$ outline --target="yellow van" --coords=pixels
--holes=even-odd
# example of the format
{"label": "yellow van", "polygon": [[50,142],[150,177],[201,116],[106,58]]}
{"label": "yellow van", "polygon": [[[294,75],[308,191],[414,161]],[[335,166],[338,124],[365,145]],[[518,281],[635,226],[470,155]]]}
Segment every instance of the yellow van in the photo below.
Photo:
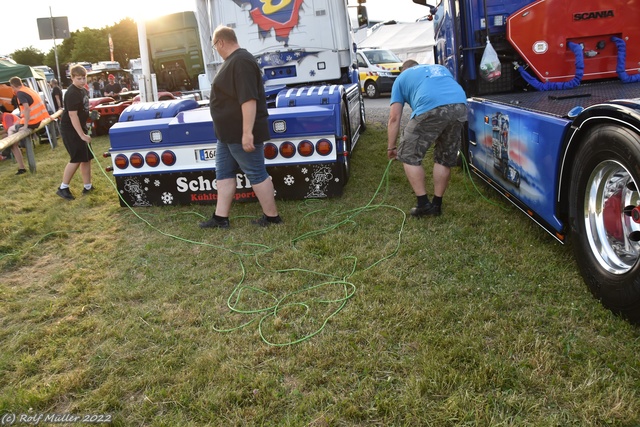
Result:
{"label": "yellow van", "polygon": [[387,49],[377,48],[367,48],[357,50],[357,57],[361,90],[370,98],[378,98],[381,93],[390,92],[393,84],[398,75],[400,74],[402,62],[393,52]]}

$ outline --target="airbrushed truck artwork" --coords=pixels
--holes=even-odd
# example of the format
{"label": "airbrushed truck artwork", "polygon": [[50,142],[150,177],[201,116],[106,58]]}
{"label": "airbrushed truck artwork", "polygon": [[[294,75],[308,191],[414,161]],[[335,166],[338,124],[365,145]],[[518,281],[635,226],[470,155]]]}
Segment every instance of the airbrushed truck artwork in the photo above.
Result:
{"label": "airbrushed truck artwork", "polygon": [[[365,126],[364,104],[358,81],[358,70],[354,65],[356,52],[346,0],[320,0],[301,8],[302,0],[280,2],[278,8],[268,2],[254,1],[241,3],[233,0],[199,0],[207,6],[197,9],[210,11],[208,16],[197,16],[200,33],[209,34],[220,22],[234,27],[241,46],[254,54],[262,70],[269,109],[271,140],[264,144],[265,161],[278,199],[326,198],[341,195],[349,177],[351,154]],[[208,106],[191,99],[177,99],[159,102],[133,104],[122,112],[118,121],[109,131],[111,146],[108,154],[112,158],[113,172],[121,198],[121,205],[150,206],[214,204],[217,196],[215,167],[216,139]],[[240,201],[257,200],[246,175],[238,170],[236,198]],[[211,65],[214,71],[223,63],[216,53]],[[325,37],[329,28],[334,37]],[[211,49],[210,43],[202,49]]]}

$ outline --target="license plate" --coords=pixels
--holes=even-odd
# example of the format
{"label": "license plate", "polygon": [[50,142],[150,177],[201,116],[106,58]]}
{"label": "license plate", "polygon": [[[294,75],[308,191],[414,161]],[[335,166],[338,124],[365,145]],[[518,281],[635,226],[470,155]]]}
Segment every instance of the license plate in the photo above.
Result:
{"label": "license plate", "polygon": [[203,149],[197,150],[197,158],[201,161],[206,162],[211,161],[215,161],[216,153],[216,148],[206,148],[208,149]]}

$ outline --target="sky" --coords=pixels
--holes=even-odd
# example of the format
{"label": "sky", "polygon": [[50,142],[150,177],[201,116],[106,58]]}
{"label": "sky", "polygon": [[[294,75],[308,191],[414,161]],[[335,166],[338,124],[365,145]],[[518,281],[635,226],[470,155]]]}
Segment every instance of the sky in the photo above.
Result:
{"label": "sky", "polygon": [[[37,25],[37,18],[67,17],[70,32],[87,28],[98,29],[113,25],[126,17],[135,19],[150,19],[167,14],[188,10],[195,10],[195,2],[190,0],[107,0],[102,2],[71,0],[28,0],[28,7],[21,9],[20,13],[2,22],[3,36],[0,40],[0,55],[8,55],[17,50],[33,47],[47,54],[54,46],[54,40],[40,40]],[[402,22],[411,22],[427,14],[427,8],[416,4],[409,0],[366,0],[369,19],[376,21],[396,20]],[[355,0],[350,0],[349,4],[355,4]],[[63,42],[57,38],[56,43]],[[303,0],[308,2],[313,0]]]}

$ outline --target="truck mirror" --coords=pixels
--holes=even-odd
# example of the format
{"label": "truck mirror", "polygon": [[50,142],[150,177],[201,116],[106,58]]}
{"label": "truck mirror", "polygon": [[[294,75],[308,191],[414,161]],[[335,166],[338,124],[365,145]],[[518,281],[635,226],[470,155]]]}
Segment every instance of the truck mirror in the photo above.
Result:
{"label": "truck mirror", "polygon": [[368,26],[368,16],[366,6],[358,5],[357,7],[357,11],[358,27],[360,28]]}
{"label": "truck mirror", "polygon": [[430,10],[430,12],[433,16],[437,12],[437,8],[434,6],[427,3],[427,0],[413,0],[414,3],[428,7]]}

